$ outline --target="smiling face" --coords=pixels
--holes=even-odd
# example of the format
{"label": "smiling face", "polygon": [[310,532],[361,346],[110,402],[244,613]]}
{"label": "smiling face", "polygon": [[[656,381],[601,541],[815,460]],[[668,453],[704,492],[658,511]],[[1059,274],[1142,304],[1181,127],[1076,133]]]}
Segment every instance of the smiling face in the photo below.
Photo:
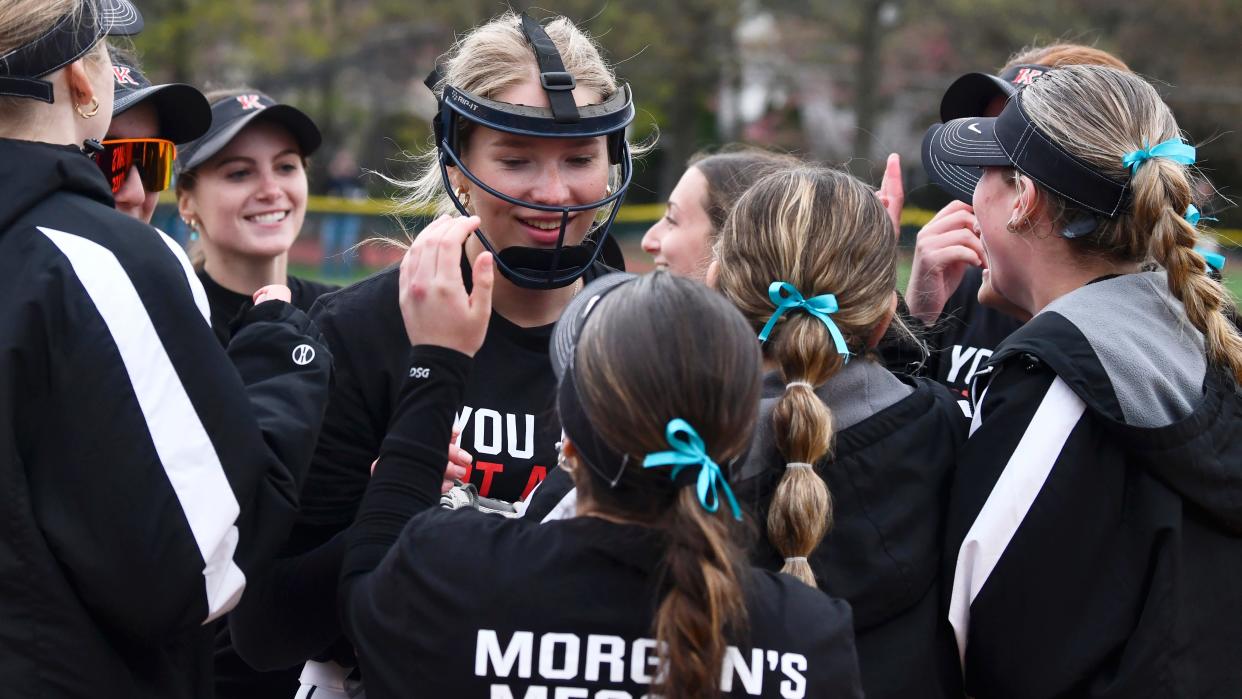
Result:
{"label": "smiling face", "polygon": [[[106,139],[155,138],[159,137],[159,124],[158,115],[152,104],[143,102],[114,117],[109,128]],[[114,196],[117,210],[149,224],[159,197],[159,192],[147,192],[144,188],[137,166],[132,166],[122,187]]]}
{"label": "smiling face", "polygon": [[197,219],[208,257],[214,249],[238,256],[258,258],[271,258],[286,253],[300,231],[305,215],[307,196],[307,179],[301,152],[293,136],[281,126],[258,120],[246,127],[219,153],[195,169],[193,187],[181,194],[180,208],[183,217]]}
{"label": "smiling face", "polygon": [[[587,204],[607,197],[609,166],[605,137],[578,139],[542,138],[513,135],[478,126],[470,134],[464,146],[463,162],[477,178],[492,188],[514,199],[550,206],[569,206]],[[465,188],[469,192],[471,212],[481,217],[480,227],[498,251],[511,246],[550,247],[557,245],[562,213],[517,206],[484,192],[454,169],[449,170],[455,190]],[[495,99],[512,104],[548,107],[547,97],[532,71],[531,78],[499,93]],[[593,211],[571,212],[563,244],[574,245],[582,242],[595,220]],[[599,102],[599,94],[580,88],[573,91],[578,105]]]}
{"label": "smiling face", "polygon": [[708,181],[698,168],[689,167],[670,195],[665,216],[658,221],[647,231],[642,240],[643,249],[653,256],[655,265],[678,275],[704,282],[711,257],[712,239],[714,232],[709,215],[705,207],[708,200]]}

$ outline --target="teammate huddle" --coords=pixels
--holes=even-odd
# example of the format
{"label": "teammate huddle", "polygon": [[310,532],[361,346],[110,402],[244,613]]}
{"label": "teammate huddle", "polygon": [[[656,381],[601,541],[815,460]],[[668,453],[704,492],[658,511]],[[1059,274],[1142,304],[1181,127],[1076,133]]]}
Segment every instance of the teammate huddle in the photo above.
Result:
{"label": "teammate huddle", "polygon": [[[143,18],[128,0],[13,0],[0,15],[0,267],[0,370],[5,517],[0,529],[0,669],[6,696],[229,697],[1043,697],[1232,696],[1242,684],[1242,598],[1232,589],[1242,567],[1242,341],[1198,244],[1194,150],[1153,88],[1108,54],[1062,45],[1019,57],[999,75],[968,74],[950,88],[922,149],[928,176],[956,198],[919,233],[913,277],[904,297],[895,290],[900,182],[874,190],[848,174],[762,151],[734,150],[694,159],[643,244],[661,269],[641,277],[623,273],[609,229],[630,184],[632,99],[591,40],[564,17],[543,23],[509,12],[462,35],[426,82],[438,100],[434,145],[401,188],[408,208],[435,207],[439,216],[414,237],[400,265],[339,291],[288,277],[285,258],[306,214],[306,161],[322,140],[310,118],[251,89],[212,93],[146,82],[132,57],[107,51],[105,36],[137,33]],[[192,232],[192,255],[147,223],[175,171],[179,213]]]}

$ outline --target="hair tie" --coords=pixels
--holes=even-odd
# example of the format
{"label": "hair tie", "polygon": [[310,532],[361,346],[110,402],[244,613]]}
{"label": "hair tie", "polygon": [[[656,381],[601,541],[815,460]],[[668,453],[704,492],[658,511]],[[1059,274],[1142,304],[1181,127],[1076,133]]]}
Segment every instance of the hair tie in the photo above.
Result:
{"label": "hair tie", "polygon": [[837,300],[833,294],[823,294],[806,300],[796,287],[787,282],[776,281],[771,283],[768,290],[769,298],[776,308],[771,317],[758,336],[761,342],[766,341],[777,321],[784,312],[791,309],[800,309],[822,321],[828,329],[838,353],[844,356],[847,363],[850,354],[844,338],[838,327],[829,316],[839,310]]}
{"label": "hair tie", "polygon": [[673,466],[670,476],[674,481],[687,466],[700,466],[696,486],[698,498],[705,511],[715,513],[719,506],[718,486],[723,491],[729,502],[734,518],[740,521],[742,517],[739,505],[720,468],[708,454],[703,441],[693,427],[680,417],[669,421],[666,427],[666,439],[672,450],[650,453],[644,458],[643,468]]}
{"label": "hair tie", "polygon": [[1175,137],[1149,148],[1145,148],[1125,154],[1122,159],[1122,164],[1131,169],[1131,175],[1136,174],[1139,167],[1145,162],[1156,157],[1167,158],[1188,166],[1194,164],[1196,155],[1196,149],[1182,141],[1180,137]]}
{"label": "hair tie", "polygon": [[803,556],[798,556],[796,557],[788,557],[784,559],[786,564],[796,562],[808,563],[807,557]]}
{"label": "hair tie", "polygon": [[809,382],[800,380],[787,383],[786,388],[787,390],[794,387],[799,386],[805,387],[814,391],[814,386]]}
{"label": "hair tie", "polygon": [[809,470],[813,470],[814,468],[813,464],[804,462],[790,462],[786,464],[786,468],[789,469],[804,468]]}

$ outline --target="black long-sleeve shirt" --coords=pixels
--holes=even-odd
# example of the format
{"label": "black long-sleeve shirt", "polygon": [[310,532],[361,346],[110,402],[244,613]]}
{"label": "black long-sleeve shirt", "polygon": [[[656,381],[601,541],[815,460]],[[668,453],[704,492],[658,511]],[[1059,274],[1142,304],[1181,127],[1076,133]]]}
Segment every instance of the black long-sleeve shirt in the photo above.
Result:
{"label": "black long-sleeve shirt", "polygon": [[[303,660],[329,658],[350,666],[354,653],[341,635],[336,613],[337,574],[344,549],[340,534],[353,522],[384,438],[406,428],[393,420],[400,393],[411,373],[410,348],[398,304],[398,270],[394,268],[321,298],[311,312],[333,352],[335,376],[324,424],[301,501],[303,509],[279,559],[252,582],[252,598],[230,615],[231,647],[221,648],[217,655],[217,693],[220,699],[260,698],[295,686]],[[463,399],[449,419],[461,430],[460,445],[474,456],[474,467],[468,478],[485,495],[512,501],[526,497],[555,468],[560,426],[554,408],[555,380],[548,351],[552,325],[523,329],[493,312],[484,344],[475,357]],[[569,484],[562,481],[559,488],[540,487],[531,506],[535,512],[552,509]],[[598,264],[588,272],[586,281],[613,270]],[[242,661],[266,673],[251,671]]]}
{"label": "black long-sleeve shirt", "polygon": [[[539,524],[466,510],[446,511],[435,508],[455,410],[464,399],[471,359],[445,348],[418,346],[410,354],[411,377],[404,386],[378,464],[349,538],[340,591],[343,624],[358,653],[369,698],[529,696],[543,688],[560,696],[640,697],[647,691],[657,662],[651,624],[664,590],[658,573],[665,545],[657,529],[584,517]],[[727,651],[722,678],[723,695],[730,697],[861,697],[849,606],[777,573],[749,569],[744,584],[749,615],[748,632]]]}
{"label": "black long-sleeve shirt", "polygon": [[[223,345],[227,346],[230,339],[235,331],[239,317],[250,305],[252,300],[251,296],[233,291],[219,284],[203,269],[198,269],[197,276],[205,290],[210,310],[212,328]],[[340,288],[339,286],[307,280],[287,275],[286,284],[291,293],[290,304],[308,314],[315,302],[320,296]]]}

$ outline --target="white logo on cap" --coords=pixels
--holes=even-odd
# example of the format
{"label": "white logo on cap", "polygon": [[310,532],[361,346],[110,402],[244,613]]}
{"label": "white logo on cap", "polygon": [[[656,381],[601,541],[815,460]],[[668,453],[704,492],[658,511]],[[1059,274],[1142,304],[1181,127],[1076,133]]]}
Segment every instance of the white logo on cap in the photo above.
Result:
{"label": "white logo on cap", "polygon": [[126,66],[113,65],[113,69],[115,81],[117,84],[139,86],[139,84],[131,75],[131,68]]}
{"label": "white logo on cap", "polygon": [[978,127],[978,122],[974,122],[967,126],[968,130],[970,130],[976,133],[981,135],[981,131]]}
{"label": "white logo on cap", "polygon": [[264,109],[264,106],[260,102],[260,95],[250,94],[248,95],[241,95],[236,98],[244,110]]}

